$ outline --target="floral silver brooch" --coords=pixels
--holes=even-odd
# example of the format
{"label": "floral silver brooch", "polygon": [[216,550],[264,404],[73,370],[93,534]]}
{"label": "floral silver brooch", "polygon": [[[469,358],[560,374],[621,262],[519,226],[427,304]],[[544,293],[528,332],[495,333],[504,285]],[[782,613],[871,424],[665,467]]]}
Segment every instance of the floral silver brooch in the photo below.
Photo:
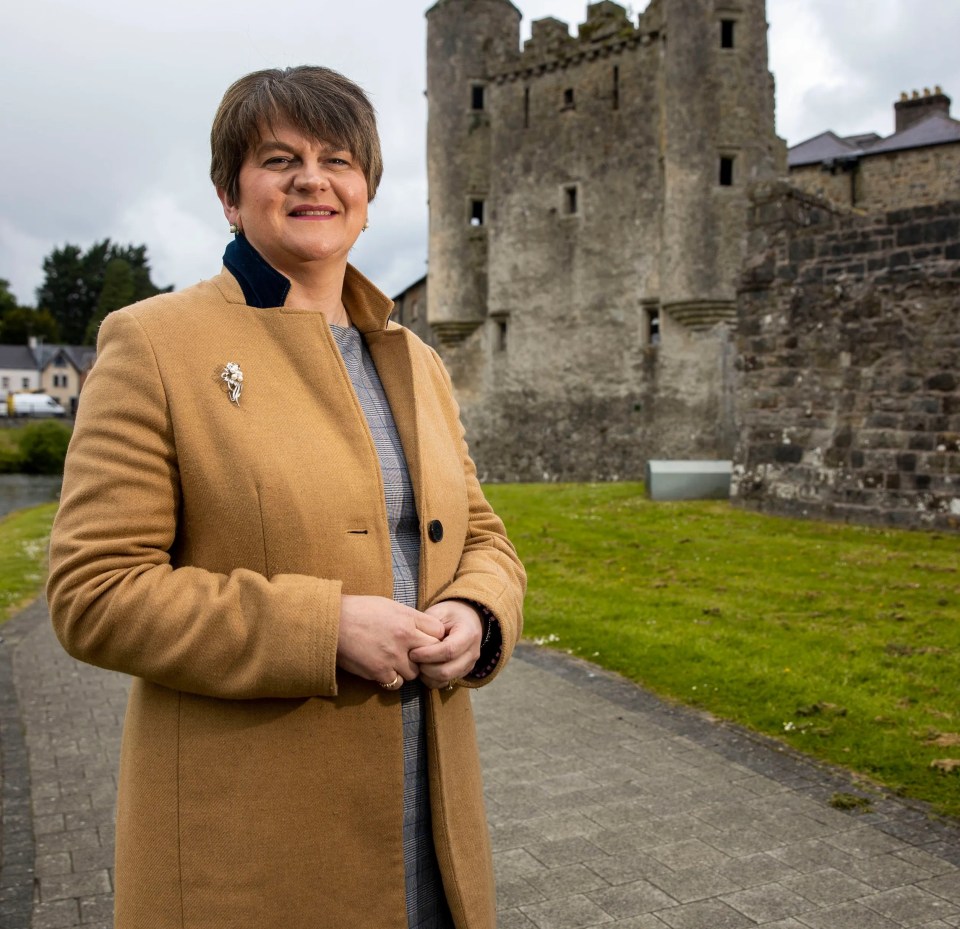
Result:
{"label": "floral silver brooch", "polygon": [[232,362],[228,362],[220,374],[220,378],[224,381],[228,389],[229,399],[238,406],[243,383],[243,374],[238,364]]}

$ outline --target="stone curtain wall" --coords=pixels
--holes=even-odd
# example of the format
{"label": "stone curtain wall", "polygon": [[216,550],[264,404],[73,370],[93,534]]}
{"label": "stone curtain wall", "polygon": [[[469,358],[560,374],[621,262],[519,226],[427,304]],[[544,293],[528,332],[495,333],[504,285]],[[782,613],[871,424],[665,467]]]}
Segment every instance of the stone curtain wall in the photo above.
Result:
{"label": "stone curtain wall", "polygon": [[781,183],[758,186],[752,203],[750,255],[738,302],[737,416],[740,435],[735,455],[734,500],[740,505],[765,511],[912,527],[960,529],[960,201],[869,216],[838,214],[835,207]]}
{"label": "stone curtain wall", "polygon": [[837,204],[873,212],[903,209],[918,205],[939,203],[960,198],[960,142],[866,156],[846,168],[838,164],[831,172],[818,164],[800,166],[790,170],[790,183],[816,196],[824,197]]}

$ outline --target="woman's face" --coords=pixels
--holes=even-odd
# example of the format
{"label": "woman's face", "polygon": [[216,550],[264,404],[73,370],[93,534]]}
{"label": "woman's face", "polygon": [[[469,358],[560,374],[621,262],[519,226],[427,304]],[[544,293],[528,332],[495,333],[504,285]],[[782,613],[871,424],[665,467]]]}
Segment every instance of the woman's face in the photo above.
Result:
{"label": "woman's face", "polygon": [[344,262],[366,222],[368,209],[367,182],[363,171],[350,152],[336,149],[303,134],[284,122],[261,133],[261,141],[247,154],[239,174],[239,203],[230,203],[224,190],[218,190],[228,222],[237,224],[257,251],[277,270],[289,277],[295,277],[311,262]]}

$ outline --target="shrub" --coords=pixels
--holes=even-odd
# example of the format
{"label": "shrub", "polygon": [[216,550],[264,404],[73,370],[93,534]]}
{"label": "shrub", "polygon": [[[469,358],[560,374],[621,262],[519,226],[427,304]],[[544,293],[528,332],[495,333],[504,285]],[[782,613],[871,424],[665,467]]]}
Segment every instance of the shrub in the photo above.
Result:
{"label": "shrub", "polygon": [[22,429],[17,437],[19,448],[20,472],[30,474],[62,474],[67,448],[72,431],[62,423],[50,421],[28,424]]}

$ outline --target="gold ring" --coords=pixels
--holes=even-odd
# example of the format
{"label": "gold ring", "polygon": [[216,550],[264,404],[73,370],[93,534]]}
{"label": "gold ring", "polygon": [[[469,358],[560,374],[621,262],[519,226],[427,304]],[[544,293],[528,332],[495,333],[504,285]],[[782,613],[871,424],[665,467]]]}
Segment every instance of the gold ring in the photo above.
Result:
{"label": "gold ring", "polygon": [[403,685],[403,679],[401,675],[397,674],[394,680],[390,684],[385,684],[378,681],[379,685],[385,689],[392,691],[397,689]]}

